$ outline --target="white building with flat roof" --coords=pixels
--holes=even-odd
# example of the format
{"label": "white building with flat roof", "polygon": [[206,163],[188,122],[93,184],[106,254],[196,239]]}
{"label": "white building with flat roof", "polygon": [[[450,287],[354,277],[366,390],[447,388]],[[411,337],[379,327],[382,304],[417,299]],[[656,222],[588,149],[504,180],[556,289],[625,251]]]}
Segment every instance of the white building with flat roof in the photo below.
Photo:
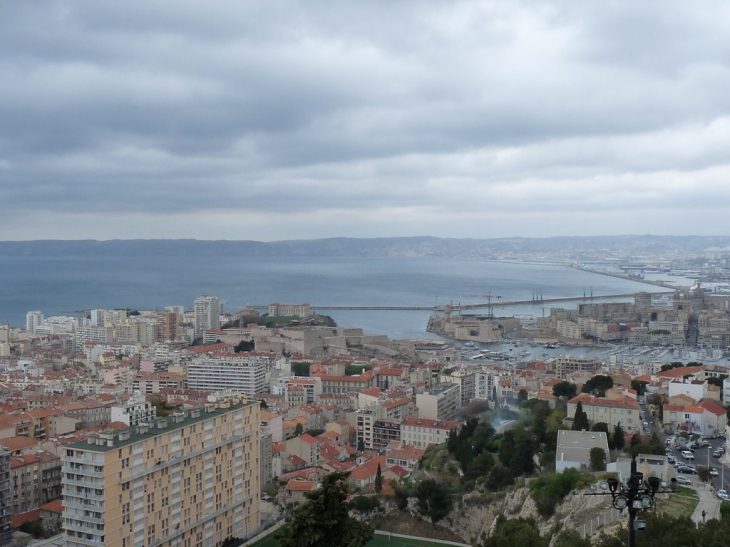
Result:
{"label": "white building with flat roof", "polygon": [[594,448],[599,448],[603,449],[607,460],[604,464],[608,465],[609,451],[607,434],[604,432],[561,430],[557,432],[556,465],[556,472],[561,472],[568,468],[583,469],[583,470],[590,469],[591,462],[590,457],[590,451]]}
{"label": "white building with flat roof", "polygon": [[231,357],[207,359],[188,364],[187,369],[189,389],[201,391],[213,391],[230,390],[243,393],[250,397],[258,393],[266,393],[266,383],[265,379],[266,365],[263,360],[231,356]]}

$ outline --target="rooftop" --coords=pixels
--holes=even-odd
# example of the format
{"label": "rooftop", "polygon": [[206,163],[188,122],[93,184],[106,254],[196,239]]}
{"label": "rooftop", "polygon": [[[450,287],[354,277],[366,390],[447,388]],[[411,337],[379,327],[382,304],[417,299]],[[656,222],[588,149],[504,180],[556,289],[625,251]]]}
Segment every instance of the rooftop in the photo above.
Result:
{"label": "rooftop", "polygon": [[91,443],[87,440],[70,444],[66,448],[98,452],[106,452],[164,434],[219,416],[253,405],[260,405],[259,401],[255,400],[247,401],[242,402],[225,407],[221,407],[210,404],[203,407],[180,413],[176,419],[174,415],[166,417],[167,425],[161,428],[156,426],[163,418],[158,417],[155,423],[145,431],[142,427],[129,428],[130,434],[128,438],[120,438],[118,433],[114,434],[110,432],[101,432],[99,436],[100,442],[104,442],[105,436],[109,435],[114,440],[109,447],[109,443],[101,444]]}

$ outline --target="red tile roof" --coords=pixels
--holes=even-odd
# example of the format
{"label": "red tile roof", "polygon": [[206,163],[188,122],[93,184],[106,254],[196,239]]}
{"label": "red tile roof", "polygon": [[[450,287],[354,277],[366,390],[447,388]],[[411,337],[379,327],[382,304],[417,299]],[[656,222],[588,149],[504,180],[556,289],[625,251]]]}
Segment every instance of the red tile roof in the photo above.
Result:
{"label": "red tile roof", "polygon": [[288,481],[286,486],[286,490],[307,492],[316,489],[317,483],[313,481],[308,481],[302,480],[292,479]]}

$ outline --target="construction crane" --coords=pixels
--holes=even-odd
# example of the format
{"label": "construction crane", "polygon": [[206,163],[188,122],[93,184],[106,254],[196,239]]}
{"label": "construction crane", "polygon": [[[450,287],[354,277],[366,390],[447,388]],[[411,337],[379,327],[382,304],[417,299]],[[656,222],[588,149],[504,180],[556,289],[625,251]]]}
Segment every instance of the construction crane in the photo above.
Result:
{"label": "construction crane", "polygon": [[487,298],[488,306],[487,305],[488,311],[487,315],[489,319],[493,318],[492,302],[492,298],[499,299],[501,298],[501,295],[493,295],[489,290],[487,294],[474,294],[468,296],[475,297],[482,297]]}

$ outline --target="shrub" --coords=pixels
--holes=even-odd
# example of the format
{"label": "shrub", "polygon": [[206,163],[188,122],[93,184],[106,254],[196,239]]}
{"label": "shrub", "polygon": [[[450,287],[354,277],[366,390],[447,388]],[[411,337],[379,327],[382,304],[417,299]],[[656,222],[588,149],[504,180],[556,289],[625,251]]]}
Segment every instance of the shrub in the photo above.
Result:
{"label": "shrub", "polygon": [[544,476],[537,479],[530,484],[531,496],[532,496],[539,514],[544,517],[550,517],[555,511],[556,506],[580,483],[584,483],[592,480],[592,476],[586,476],[581,474],[577,469],[569,468],[561,473],[557,473]]}

